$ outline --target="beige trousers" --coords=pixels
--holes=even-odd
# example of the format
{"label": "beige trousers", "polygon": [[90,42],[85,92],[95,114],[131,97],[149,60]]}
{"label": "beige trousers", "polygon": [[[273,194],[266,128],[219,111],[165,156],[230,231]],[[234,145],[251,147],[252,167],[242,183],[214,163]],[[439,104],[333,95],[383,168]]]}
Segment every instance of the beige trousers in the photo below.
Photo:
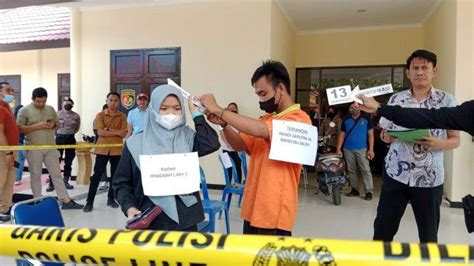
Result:
{"label": "beige trousers", "polygon": [[0,194],[1,192],[0,213],[4,213],[8,211],[12,204],[13,190],[15,179],[15,175],[16,170],[14,166],[8,167],[6,161],[6,156],[4,152],[0,152]]}
{"label": "beige trousers", "polygon": [[42,171],[42,167],[43,163],[44,163],[51,177],[56,192],[59,199],[62,200],[67,197],[69,197],[62,176],[59,161],[59,154],[58,150],[28,150],[25,155],[28,162],[28,168],[30,173],[31,179],[31,187],[34,197],[41,197],[42,195],[41,177]]}

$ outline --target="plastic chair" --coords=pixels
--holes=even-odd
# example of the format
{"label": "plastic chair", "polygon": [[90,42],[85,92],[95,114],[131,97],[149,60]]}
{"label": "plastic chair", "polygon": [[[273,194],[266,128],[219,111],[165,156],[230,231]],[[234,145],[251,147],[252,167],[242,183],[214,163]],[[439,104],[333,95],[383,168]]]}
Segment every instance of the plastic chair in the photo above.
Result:
{"label": "plastic chair", "polygon": [[248,171],[246,153],[244,152],[238,152],[238,154],[241,160],[242,173],[243,175],[242,182],[240,183],[244,184],[246,183]]}
{"label": "plastic chair", "polygon": [[[41,197],[19,202],[13,205],[11,212],[11,218],[13,224],[44,226],[65,227],[57,199],[48,195],[47,197]],[[21,260],[17,260],[17,265],[37,265],[38,261]],[[44,266],[55,266],[64,265],[63,263],[41,262]]]}
{"label": "plastic chair", "polygon": [[[236,194],[240,195],[238,206],[240,209],[242,197],[244,192],[244,185],[242,184],[233,184],[231,183],[229,175],[223,161],[222,160],[221,156],[219,156],[219,160],[222,166],[225,178],[225,180],[226,184],[224,188],[222,197],[222,201],[226,201],[227,209],[230,210],[230,206],[231,202],[232,194]],[[229,158],[232,164],[232,171],[233,175],[236,175],[235,164],[232,159],[233,158]]]}
{"label": "plastic chair", "polygon": [[207,213],[209,217],[209,221],[204,221],[198,224],[198,232],[215,232],[215,221],[217,213],[221,214],[223,210],[225,214],[226,231],[228,235],[230,232],[229,215],[228,210],[224,201],[213,200],[209,197],[206,179],[204,171],[200,166],[201,188],[203,196],[202,202],[203,208],[205,213]]}

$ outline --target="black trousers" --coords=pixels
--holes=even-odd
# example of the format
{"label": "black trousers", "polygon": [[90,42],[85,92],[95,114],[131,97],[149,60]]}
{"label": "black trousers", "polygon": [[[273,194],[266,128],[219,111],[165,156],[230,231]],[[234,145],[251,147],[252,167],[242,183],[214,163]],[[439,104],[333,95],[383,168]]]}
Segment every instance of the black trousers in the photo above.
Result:
{"label": "black trousers", "polygon": [[[75,149],[58,149],[58,150],[60,154],[60,162],[63,157],[63,154],[65,154],[64,161],[65,162],[64,167],[63,176],[66,177],[71,177],[72,163],[76,155]],[[59,145],[65,145],[76,144],[76,140],[73,134],[69,135],[63,135],[57,134],[56,137],[56,144]]]}
{"label": "black trousers", "polygon": [[410,187],[391,178],[384,172],[382,189],[377,209],[377,214],[374,223],[374,240],[381,240],[387,242],[392,241],[398,230],[400,222],[408,203],[411,203],[418,229],[420,243],[437,242],[437,236],[440,220],[440,206],[442,201],[443,185],[430,188]]}
{"label": "black trousers", "polygon": [[[90,180],[90,184],[87,199],[87,204],[93,205],[94,199],[96,195],[99,184],[101,180],[102,175],[106,172],[106,166],[109,161],[111,165],[111,178],[110,183],[111,183],[121,157],[120,155],[115,156],[105,155],[97,155],[96,158],[94,168],[94,173]],[[109,184],[108,197],[109,202],[114,200],[114,193],[111,184]]]}
{"label": "black trousers", "polygon": [[244,219],[243,230],[243,234],[260,235],[272,235],[287,236],[291,236],[292,232],[291,231],[287,231],[275,228],[275,229],[258,228],[258,227],[251,226],[250,222],[245,220]]}
{"label": "black trousers", "polygon": [[[228,154],[232,159],[235,164],[237,173],[238,181],[238,183],[242,183],[242,171],[241,160],[238,154],[238,152],[234,151],[223,150],[223,152],[228,153]],[[229,168],[227,169],[229,176],[231,183],[233,179],[231,178],[233,177],[232,168]]]}

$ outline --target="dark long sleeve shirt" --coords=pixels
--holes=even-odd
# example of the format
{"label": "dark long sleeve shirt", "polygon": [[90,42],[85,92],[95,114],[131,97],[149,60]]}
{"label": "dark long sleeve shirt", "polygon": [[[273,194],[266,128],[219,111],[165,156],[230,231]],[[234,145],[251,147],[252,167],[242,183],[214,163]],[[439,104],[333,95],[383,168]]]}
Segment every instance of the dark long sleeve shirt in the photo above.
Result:
{"label": "dark long sleeve shirt", "polygon": [[471,100],[455,107],[445,107],[438,109],[407,108],[403,108],[399,106],[394,106],[382,105],[378,111],[380,115],[400,126],[411,128],[434,128],[454,130],[462,130],[474,136],[474,100]]}
{"label": "dark long sleeve shirt", "polygon": [[[120,205],[125,215],[130,207],[134,207],[142,211],[154,205],[148,197],[144,195],[141,177],[141,171],[137,166],[126,144],[123,151],[120,161],[112,181],[113,186],[117,201]],[[198,191],[192,194],[198,198],[198,203],[187,208],[179,197],[175,195],[180,224],[177,224],[166,215],[159,215],[150,225],[149,229],[170,230],[182,230],[197,224],[204,219],[203,209]],[[198,156],[204,156],[218,150],[220,146],[217,133],[208,125],[203,115],[194,118],[196,133],[193,146],[193,152],[198,152]]]}

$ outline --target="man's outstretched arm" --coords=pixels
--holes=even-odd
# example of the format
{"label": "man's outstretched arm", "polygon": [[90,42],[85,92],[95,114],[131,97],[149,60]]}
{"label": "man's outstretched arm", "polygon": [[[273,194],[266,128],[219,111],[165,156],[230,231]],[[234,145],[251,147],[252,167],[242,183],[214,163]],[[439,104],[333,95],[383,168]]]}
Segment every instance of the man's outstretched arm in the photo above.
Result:
{"label": "man's outstretched arm", "polygon": [[401,126],[411,128],[438,128],[454,130],[462,130],[474,136],[474,100],[468,101],[456,107],[445,107],[438,109],[408,108],[403,108],[399,106],[390,106],[378,103],[372,98],[363,96],[359,96],[364,103],[361,107],[362,110],[371,113],[377,112],[382,116]]}
{"label": "man's outstretched arm", "polygon": [[462,105],[454,107],[445,107],[438,109],[408,108],[403,108],[399,106],[392,106],[382,105],[379,110],[379,114],[398,125],[411,128],[438,128],[454,130],[462,130],[467,132],[472,135],[474,135],[474,101],[470,101],[462,104]]}

